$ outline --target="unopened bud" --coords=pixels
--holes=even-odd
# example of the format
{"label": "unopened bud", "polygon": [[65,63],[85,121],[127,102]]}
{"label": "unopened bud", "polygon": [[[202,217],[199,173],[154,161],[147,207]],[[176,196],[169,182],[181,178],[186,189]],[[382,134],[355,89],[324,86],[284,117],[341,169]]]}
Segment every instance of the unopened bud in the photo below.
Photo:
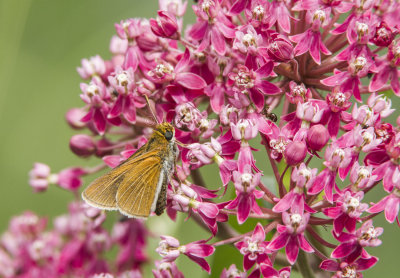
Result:
{"label": "unopened bud", "polygon": [[92,155],[96,150],[96,148],[95,144],[93,140],[90,136],[83,134],[79,134],[71,137],[69,145],[72,152],[79,156],[86,157]]}
{"label": "unopened bud", "polygon": [[297,165],[304,161],[305,158],[307,154],[307,148],[305,143],[301,141],[295,141],[288,144],[285,149],[284,154],[285,159],[288,165],[293,166]]}
{"label": "unopened bud", "polygon": [[307,132],[306,142],[311,149],[315,151],[319,151],[326,145],[329,140],[329,133],[327,129],[322,125],[321,124],[317,124],[317,125],[312,126]]}

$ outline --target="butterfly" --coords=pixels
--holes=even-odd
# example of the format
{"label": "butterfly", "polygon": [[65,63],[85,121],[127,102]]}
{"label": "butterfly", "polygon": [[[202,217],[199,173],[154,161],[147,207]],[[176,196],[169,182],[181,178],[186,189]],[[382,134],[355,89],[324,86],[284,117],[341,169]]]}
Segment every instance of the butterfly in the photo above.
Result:
{"label": "butterfly", "polygon": [[[82,193],[82,198],[90,205],[97,208],[105,210],[117,210],[122,214],[129,217],[140,218],[147,218],[153,211],[157,215],[161,215],[166,207],[167,187],[175,168],[176,161],[179,153],[175,136],[175,128],[169,123],[164,122],[157,124],[149,140],[130,157],[118,166],[102,176],[93,181]],[[157,120],[153,112],[152,113],[154,118]]]}

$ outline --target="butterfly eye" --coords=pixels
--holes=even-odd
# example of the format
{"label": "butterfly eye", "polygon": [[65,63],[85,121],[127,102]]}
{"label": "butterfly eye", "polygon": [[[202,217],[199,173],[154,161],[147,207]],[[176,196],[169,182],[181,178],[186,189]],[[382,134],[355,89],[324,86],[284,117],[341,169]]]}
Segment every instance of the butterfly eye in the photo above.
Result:
{"label": "butterfly eye", "polygon": [[164,137],[165,135],[165,138],[169,141],[172,139],[173,135],[173,133],[172,132],[168,130],[167,132],[166,130]]}

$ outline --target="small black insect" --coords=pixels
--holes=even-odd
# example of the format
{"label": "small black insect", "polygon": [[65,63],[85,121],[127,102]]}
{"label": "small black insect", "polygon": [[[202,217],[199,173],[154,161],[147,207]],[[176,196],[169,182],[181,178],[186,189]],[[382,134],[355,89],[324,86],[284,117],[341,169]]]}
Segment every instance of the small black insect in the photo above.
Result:
{"label": "small black insect", "polygon": [[269,110],[269,106],[267,105],[266,104],[261,112],[265,117],[273,122],[277,122],[278,118],[276,114],[275,113],[271,113],[267,110]]}

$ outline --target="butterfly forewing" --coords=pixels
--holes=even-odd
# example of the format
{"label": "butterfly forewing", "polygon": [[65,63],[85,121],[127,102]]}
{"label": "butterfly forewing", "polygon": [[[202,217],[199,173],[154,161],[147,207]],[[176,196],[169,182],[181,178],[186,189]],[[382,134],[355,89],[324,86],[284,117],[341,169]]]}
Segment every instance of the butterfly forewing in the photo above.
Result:
{"label": "butterfly forewing", "polygon": [[134,154],[121,164],[112,170],[108,173],[98,178],[94,181],[84,190],[82,194],[82,198],[89,204],[93,206],[101,209],[112,210],[118,210],[116,203],[116,196],[117,190],[119,186],[123,181],[131,176],[132,168],[140,161],[147,158],[150,155],[146,152],[148,148],[148,144],[145,144],[134,153]]}
{"label": "butterfly forewing", "polygon": [[156,150],[151,156],[146,159],[140,160],[131,171],[128,179],[124,179],[119,185],[116,196],[117,206],[121,213],[131,217],[137,217],[144,218],[148,217],[151,212],[158,197],[159,189],[158,191],[159,183],[163,180],[160,176],[162,172],[162,163],[161,159],[157,154]]}

